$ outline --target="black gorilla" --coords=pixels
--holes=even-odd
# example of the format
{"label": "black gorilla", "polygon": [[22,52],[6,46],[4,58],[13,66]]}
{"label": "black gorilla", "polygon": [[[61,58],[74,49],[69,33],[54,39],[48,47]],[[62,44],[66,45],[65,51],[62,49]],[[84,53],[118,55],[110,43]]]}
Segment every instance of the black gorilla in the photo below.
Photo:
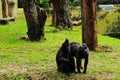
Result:
{"label": "black gorilla", "polygon": [[67,38],[65,41],[59,49],[56,56],[56,61],[58,69],[57,70],[61,72],[69,74],[69,73],[74,72],[75,72],[75,65],[74,58],[69,54],[71,53],[70,48],[69,40]]}
{"label": "black gorilla", "polygon": [[84,68],[83,73],[86,74],[87,67],[88,63],[89,51],[89,50],[86,44],[83,44],[81,47],[79,43],[76,42],[72,42],[70,43],[71,55],[76,58],[77,70],[80,74],[81,72],[80,68],[81,70],[82,68],[81,63],[81,59],[85,59],[84,64]]}

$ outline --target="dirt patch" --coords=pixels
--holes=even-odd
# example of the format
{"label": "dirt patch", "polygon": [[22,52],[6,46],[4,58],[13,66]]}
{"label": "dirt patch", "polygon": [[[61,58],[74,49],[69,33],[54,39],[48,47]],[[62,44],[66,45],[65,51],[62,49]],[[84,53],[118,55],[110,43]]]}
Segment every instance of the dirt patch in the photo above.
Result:
{"label": "dirt patch", "polygon": [[120,56],[119,57],[118,55],[117,60],[120,60]]}
{"label": "dirt patch", "polygon": [[104,72],[102,73],[98,76],[97,77],[98,79],[107,80],[112,80],[113,77],[116,76],[116,73],[108,72]]}
{"label": "dirt patch", "polygon": [[107,52],[113,52],[114,51],[112,47],[103,45],[101,45],[103,46],[99,45],[97,51],[98,52],[106,53]]}
{"label": "dirt patch", "polygon": [[10,71],[16,74],[22,73],[26,73],[28,69],[24,67],[14,65],[10,65],[8,66],[7,66],[2,69],[0,69],[0,74],[4,74],[8,72],[9,71]]}

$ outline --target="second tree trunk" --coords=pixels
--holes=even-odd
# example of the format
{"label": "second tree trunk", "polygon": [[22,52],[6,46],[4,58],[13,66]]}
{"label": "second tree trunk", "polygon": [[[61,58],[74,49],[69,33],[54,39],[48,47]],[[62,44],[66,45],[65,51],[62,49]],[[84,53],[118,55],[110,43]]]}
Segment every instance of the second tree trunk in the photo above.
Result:
{"label": "second tree trunk", "polygon": [[35,0],[23,0],[24,6],[24,11],[27,23],[28,31],[27,33],[30,40],[33,41],[37,41],[41,39],[44,39],[44,28],[45,22],[47,17],[44,10],[39,7],[35,4]]}
{"label": "second tree trunk", "polygon": [[[70,13],[68,4],[68,0],[51,0],[51,1],[53,5],[53,9],[55,13],[54,14],[55,16],[54,16],[56,20],[57,21],[53,21],[57,23],[56,24],[54,22],[54,25],[56,25],[57,28],[62,29],[68,29],[68,28],[72,29],[72,23]],[[56,14],[57,15],[55,15],[55,14]]]}

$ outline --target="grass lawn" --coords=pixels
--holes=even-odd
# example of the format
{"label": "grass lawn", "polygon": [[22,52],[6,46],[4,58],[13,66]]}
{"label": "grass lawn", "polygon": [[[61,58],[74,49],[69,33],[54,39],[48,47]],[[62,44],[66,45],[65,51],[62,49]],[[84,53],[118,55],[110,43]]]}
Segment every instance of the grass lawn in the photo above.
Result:
{"label": "grass lawn", "polygon": [[45,28],[45,35],[46,39],[45,41],[35,42],[26,41],[20,40],[20,37],[27,37],[26,33],[27,31],[26,23],[24,18],[18,17],[15,22],[11,22],[7,25],[0,25],[0,80],[120,80],[120,40],[115,38],[107,37],[109,36],[104,36],[99,34],[98,37],[99,45],[103,45],[111,47],[113,49],[112,52],[90,52],[89,61],[88,67],[87,74],[81,74],[71,73],[69,77],[62,73],[56,71],[57,68],[55,58],[58,49],[61,45],[67,37],[70,41],[76,41],[80,43],[81,44],[82,43],[81,26],[75,27],[74,28],[72,31],[65,30],[61,31],[56,30],[54,27],[49,26],[50,22],[50,21],[48,18]]}

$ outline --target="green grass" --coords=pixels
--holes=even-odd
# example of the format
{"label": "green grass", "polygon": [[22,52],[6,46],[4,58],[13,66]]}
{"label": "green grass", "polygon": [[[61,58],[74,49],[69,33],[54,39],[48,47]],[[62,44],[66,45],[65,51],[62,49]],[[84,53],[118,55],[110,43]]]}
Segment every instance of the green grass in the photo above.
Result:
{"label": "green grass", "polygon": [[72,73],[69,77],[62,73],[57,72],[55,57],[58,49],[67,37],[70,41],[76,41],[80,43],[81,44],[82,43],[81,26],[74,27],[72,31],[65,30],[61,31],[56,30],[54,27],[47,26],[50,24],[50,17],[47,21],[45,28],[45,34],[46,40],[44,41],[36,42],[24,41],[20,40],[20,37],[27,37],[26,33],[27,31],[26,23],[24,17],[18,17],[15,22],[8,23],[10,24],[8,25],[0,25],[0,80],[31,80],[29,79],[36,80],[38,79],[43,80],[109,80],[119,80],[120,72],[120,53],[119,55],[120,49],[120,40],[106,36],[100,35],[99,33],[98,37],[99,45],[104,45],[112,47],[113,51],[114,52],[103,52],[105,53],[99,52],[90,52],[90,56],[89,61],[87,73],[86,75],[82,74],[78,74]]}

